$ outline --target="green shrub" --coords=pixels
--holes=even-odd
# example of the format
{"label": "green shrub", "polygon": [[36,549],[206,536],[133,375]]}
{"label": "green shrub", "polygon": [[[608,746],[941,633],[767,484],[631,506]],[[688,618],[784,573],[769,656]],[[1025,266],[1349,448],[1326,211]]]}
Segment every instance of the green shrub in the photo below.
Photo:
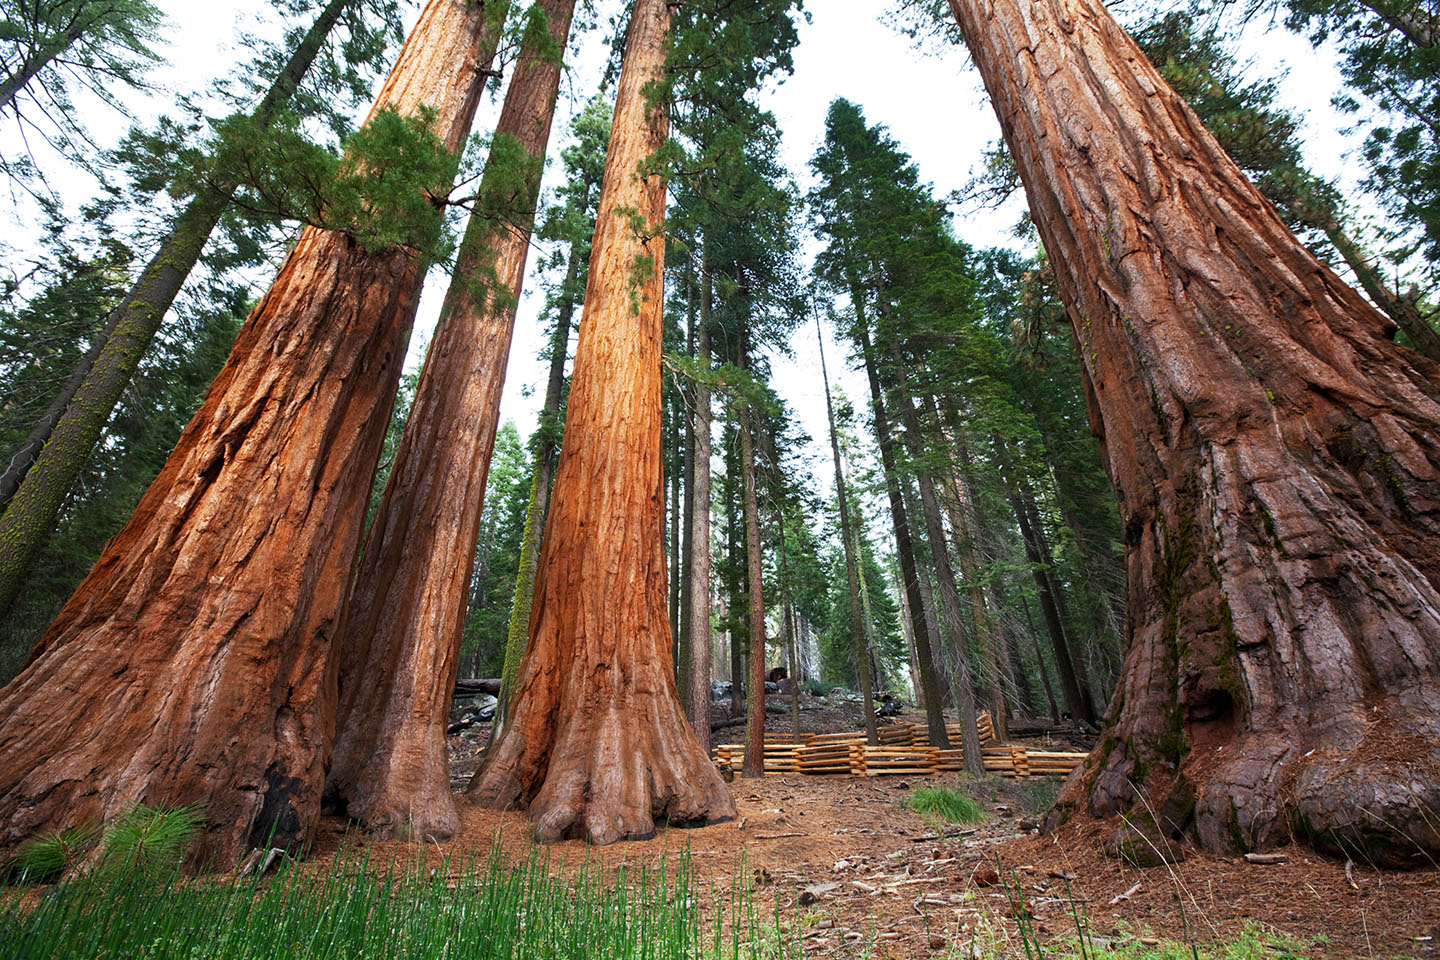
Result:
{"label": "green shrub", "polygon": [[801,682],[801,688],[804,693],[813,697],[825,697],[833,686],[817,678],[811,678]]}

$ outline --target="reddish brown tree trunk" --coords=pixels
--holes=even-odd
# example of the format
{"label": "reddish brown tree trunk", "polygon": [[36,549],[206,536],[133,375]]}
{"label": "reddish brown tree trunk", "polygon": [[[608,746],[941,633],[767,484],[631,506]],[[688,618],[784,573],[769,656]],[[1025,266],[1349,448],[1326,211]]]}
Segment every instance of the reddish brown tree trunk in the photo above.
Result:
{"label": "reddish brown tree trunk", "polygon": [[544,543],[531,623],[531,645],[521,668],[513,717],[467,794],[481,805],[504,808],[528,804],[536,835],[543,842],[576,835],[596,844],[653,835],[655,820],[684,824],[734,816],[734,804],[708,757],[699,747],[680,707],[673,671],[661,519],[663,508],[660,433],[665,184],[658,174],[640,175],[648,159],[665,142],[668,124],[664,104],[651,104],[648,94],[662,74],[671,12],[665,0],[637,0],[633,8],[607,160],[564,438]]}
{"label": "reddish brown tree trunk", "polygon": [[[500,400],[562,66],[533,41],[523,46],[494,135],[491,155],[505,158],[487,169],[391,471],[358,568],[339,654],[339,727],[327,786],[346,804],[347,815],[382,837],[449,839],[460,827],[451,790],[446,732],[490,461],[499,421]],[[567,42],[574,0],[542,0],[550,41],[563,49]],[[498,28],[485,36],[482,59],[488,63],[498,41]]]}
{"label": "reddish brown tree trunk", "polygon": [[1062,799],[1104,816],[1131,807],[1139,794],[1167,832],[1188,833],[1210,850],[1251,849],[1301,838],[1330,849],[1365,847],[1377,860],[1440,853],[1440,532],[1440,367],[1390,341],[1391,323],[1305,249],[1095,0],[949,0],[996,108],[1062,289],[1126,532],[1131,643],[1104,742]]}
{"label": "reddish brown tree trunk", "polygon": [[[113,539],[42,640],[26,670],[0,694],[0,816],[6,846],[39,830],[114,817],[136,802],[203,803],[206,823],[197,855],[232,864],[250,845],[302,843],[313,834],[334,720],[334,678],[329,657],[361,531],[369,487],[390,413],[421,279],[419,264],[408,250],[367,254],[344,234],[307,230],[241,332],[228,361],[125,529]],[[435,132],[457,150],[469,128],[482,83],[475,74],[476,42],[486,9],[460,0],[432,0],[376,102],[411,113],[423,104],[437,108]]]}
{"label": "reddish brown tree trunk", "polygon": [[[745,531],[749,638],[748,643],[748,685],[750,690],[746,729],[747,735],[742,774],[746,779],[764,775],[764,751],[766,651],[765,607],[763,593],[763,546],[760,535],[754,447],[754,413],[748,407],[740,413],[739,434],[741,458],[743,514]],[[738,353],[740,370],[748,369],[746,338],[742,329]]]}

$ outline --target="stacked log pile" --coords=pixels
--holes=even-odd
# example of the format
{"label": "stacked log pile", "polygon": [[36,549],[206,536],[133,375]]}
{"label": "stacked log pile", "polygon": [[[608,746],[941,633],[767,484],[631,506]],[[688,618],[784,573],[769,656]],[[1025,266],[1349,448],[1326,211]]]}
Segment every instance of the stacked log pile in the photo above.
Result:
{"label": "stacked log pile", "polygon": [[[765,738],[765,774],[799,773],[806,775],[879,776],[905,775],[918,776],[963,770],[963,750],[929,746],[922,728],[910,723],[897,723],[880,728],[880,745],[868,745],[862,733],[804,734],[798,744],[788,735],[772,735]],[[1036,751],[1020,745],[995,743],[993,722],[988,712],[981,712],[979,720],[984,768],[989,773],[1025,779],[1035,776],[1065,776],[1083,763],[1087,753]],[[714,747],[717,767],[739,771],[744,760],[743,744],[721,744]],[[947,731],[955,743],[959,740],[959,725]]]}

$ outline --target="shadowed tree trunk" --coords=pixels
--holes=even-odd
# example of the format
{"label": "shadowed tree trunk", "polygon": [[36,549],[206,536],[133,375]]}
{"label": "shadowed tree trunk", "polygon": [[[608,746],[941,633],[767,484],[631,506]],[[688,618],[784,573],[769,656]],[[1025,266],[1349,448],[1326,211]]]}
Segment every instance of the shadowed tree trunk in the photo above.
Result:
{"label": "shadowed tree trunk", "polygon": [[[500,401],[561,72],[559,58],[547,56],[539,40],[530,40],[521,49],[492,142],[491,153],[411,409],[357,572],[339,650],[338,728],[327,787],[346,805],[347,815],[381,837],[445,840],[457,833],[460,821],[451,793],[446,732],[490,461],[498,428]],[[567,43],[574,0],[542,0],[550,41],[562,51]],[[489,61],[497,43],[500,18],[492,17],[493,28],[483,41],[482,61]]]}
{"label": "shadowed tree trunk", "polygon": [[680,680],[689,685],[690,718],[698,743],[708,756],[710,749],[710,681],[712,654],[710,621],[711,577],[711,546],[710,542],[712,425],[711,389],[705,378],[710,366],[711,344],[710,326],[713,297],[713,282],[704,248],[702,244],[699,310],[696,334],[696,359],[699,375],[694,385],[693,476],[689,491],[690,528],[687,534],[690,560],[689,611],[691,657],[688,675]]}
{"label": "shadowed tree trunk", "polygon": [[[897,467],[893,440],[879,382],[867,364],[872,411],[896,542],[896,550],[911,612],[915,646],[922,685],[929,741],[933,745],[950,748],[943,713],[944,704],[935,657],[938,621],[932,625],[927,616],[932,600],[924,595],[929,592],[917,569],[914,546]],[[863,315],[863,300],[857,284],[852,284],[852,302],[855,306],[857,329],[864,329],[868,322]]]}
{"label": "shadowed tree trunk", "polygon": [[1039,534],[1022,499],[1017,478],[1017,470],[1002,439],[996,435],[993,440],[1008,498],[1014,512],[1041,606],[1042,614],[1057,666],[1066,706],[1072,717],[1091,723],[1096,721],[1093,706],[1082,693],[1057,599],[1058,590],[1049,574],[1049,562],[1041,545]]}
{"label": "shadowed tree trunk", "polygon": [[[899,402],[899,414],[904,426],[904,434],[915,469],[927,534],[933,556],[939,589],[944,632],[956,666],[956,677],[953,690],[962,734],[963,761],[967,772],[978,777],[985,775],[978,731],[974,689],[969,667],[969,648],[963,630],[963,614],[954,572],[950,560],[940,507],[932,475],[921,463],[924,453],[919,418],[912,400],[903,397]],[[877,365],[867,331],[860,330],[866,370],[874,383],[878,383]],[[1003,728],[1004,706],[1001,699],[999,708],[997,730]],[[898,378],[900,357],[894,356]],[[901,378],[902,392],[906,386]]]}
{"label": "shadowed tree trunk", "polygon": [[[824,354],[823,332],[817,314],[816,323],[822,373],[822,382],[826,397],[829,434],[834,463],[836,490],[840,516],[841,534],[846,566],[847,588],[850,599],[850,625],[856,651],[857,674],[862,693],[867,741],[872,745],[879,745],[878,734],[873,702],[873,677],[869,668],[868,646],[861,607],[860,583],[858,570],[859,558],[855,549],[841,454]],[[942,739],[944,735],[943,717],[939,728]]]}
{"label": "shadowed tree trunk", "polygon": [[[334,721],[334,677],[330,655],[359,541],[369,488],[389,418],[422,275],[418,257],[408,248],[368,254],[346,234],[308,229],[242,330],[228,361],[126,527],[113,539],[39,644],[28,667],[0,695],[0,821],[6,846],[39,830],[114,817],[137,802],[203,803],[207,820],[196,855],[220,865],[233,863],[253,844],[301,844],[313,834]],[[412,114],[424,105],[436,108],[434,132],[457,152],[469,128],[484,79],[475,72],[485,8],[458,0],[434,0],[426,8],[376,102]]]}
{"label": "shadowed tree trunk", "polygon": [[[765,716],[766,639],[763,588],[763,545],[760,532],[754,448],[754,411],[748,406],[740,411],[739,432],[744,525],[745,531],[749,639],[748,652],[749,691],[746,746],[741,775],[748,778],[764,776],[763,756]],[[740,370],[748,370],[748,338],[742,327],[737,352]]]}
{"label": "shadowed tree trunk", "polygon": [[1054,264],[1078,346],[1094,427],[1102,441],[1126,533],[1131,641],[1103,744],[1062,796],[1061,810],[1085,807],[1098,816],[1128,810],[1140,796],[1169,832],[1189,834],[1212,851],[1266,847],[1298,837],[1328,850],[1363,848],[1378,862],[1440,853],[1440,367],[1389,340],[1392,323],[1305,250],[1098,2],[1091,0],[950,0],[1027,188],[1030,209]]}
{"label": "shadowed tree trunk", "polygon": [[748,610],[740,611],[735,601],[743,592],[736,559],[742,552],[743,532],[737,490],[740,474],[738,440],[732,425],[727,427],[723,440],[725,448],[725,468],[723,485],[726,525],[726,561],[722,588],[725,596],[731,681],[730,714],[732,719],[745,715],[744,697],[749,684],[746,676],[745,641],[739,626],[748,619]]}
{"label": "shadowed tree trunk", "polygon": [[[692,386],[680,388],[682,430],[681,434],[683,483],[681,501],[673,508],[681,514],[680,524],[684,532],[684,547],[679,568],[671,570],[672,582],[678,579],[678,602],[679,624],[677,636],[676,678],[682,705],[694,728],[696,712],[693,707],[693,691],[690,680],[694,664],[693,637],[693,590],[694,544],[692,540],[694,501],[693,497],[695,446]],[[698,308],[698,288],[695,277],[695,266],[692,258],[685,268],[686,336],[686,356],[694,358],[696,350],[696,332]],[[697,730],[697,742],[701,739]]]}
{"label": "shadowed tree trunk", "polygon": [[[0,599],[0,617],[8,612],[85,464],[123,394],[230,201],[231,187],[203,188],[177,216],[171,232],[110,315],[92,347],[84,354],[0,477]],[[288,105],[342,14],[357,0],[330,0],[301,40],[252,115],[256,128],[265,130]]]}
{"label": "shadowed tree trunk", "polygon": [[562,450],[544,542],[531,625],[531,645],[522,666],[512,718],[467,794],[472,801],[498,809],[528,805],[536,837],[545,842],[576,835],[596,844],[653,835],[657,819],[678,825],[734,816],[733,801],[681,712],[674,678],[666,591],[660,434],[665,184],[659,174],[637,175],[667,136],[666,107],[648,97],[663,71],[671,10],[663,0],[636,0],[618,90]]}

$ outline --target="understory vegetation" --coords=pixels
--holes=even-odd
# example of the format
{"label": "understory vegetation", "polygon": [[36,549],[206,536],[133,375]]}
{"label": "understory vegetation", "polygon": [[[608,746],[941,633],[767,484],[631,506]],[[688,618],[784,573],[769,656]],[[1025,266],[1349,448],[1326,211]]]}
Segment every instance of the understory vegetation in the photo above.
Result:
{"label": "understory vegetation", "polygon": [[488,856],[427,867],[423,860],[407,864],[379,863],[359,848],[346,848],[325,867],[289,863],[270,879],[234,876],[181,880],[178,859],[167,870],[145,869],[132,862],[124,870],[73,877],[46,891],[37,901],[12,896],[0,911],[0,958],[90,958],[103,957],[190,958],[209,957],[243,960],[289,956],[312,960],[378,958],[645,958],[649,960],[709,957],[754,960],[800,956],[799,948],[783,940],[773,919],[757,913],[745,890],[709,884],[697,876],[689,856],[683,852],[652,864],[610,869],[591,863],[572,871],[553,864],[544,852],[533,848],[515,864],[507,864],[497,841]]}

